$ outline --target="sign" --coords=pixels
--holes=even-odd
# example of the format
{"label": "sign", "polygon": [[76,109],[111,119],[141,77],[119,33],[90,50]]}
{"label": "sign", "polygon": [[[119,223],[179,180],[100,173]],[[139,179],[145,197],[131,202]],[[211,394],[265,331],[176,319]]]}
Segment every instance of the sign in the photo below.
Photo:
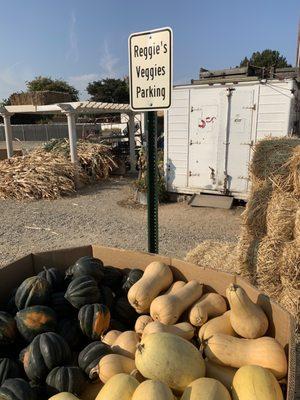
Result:
{"label": "sign", "polygon": [[132,110],[143,111],[166,109],[171,106],[172,76],[172,62],[173,45],[172,40],[173,36],[171,28],[162,28],[160,29],[132,34],[129,38],[129,63],[130,85],[130,102]]}

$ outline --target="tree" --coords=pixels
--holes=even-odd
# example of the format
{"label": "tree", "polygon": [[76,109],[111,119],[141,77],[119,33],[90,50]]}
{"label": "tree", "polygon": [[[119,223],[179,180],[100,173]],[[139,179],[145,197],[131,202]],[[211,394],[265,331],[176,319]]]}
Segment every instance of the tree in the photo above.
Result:
{"label": "tree", "polygon": [[77,89],[67,83],[66,81],[58,79],[53,79],[49,77],[37,76],[39,77],[35,77],[32,81],[27,81],[26,84],[28,91],[55,91],[59,92],[68,93],[71,95],[71,100],[74,101],[78,101],[79,99],[78,95],[79,93]]}
{"label": "tree", "polygon": [[90,96],[92,101],[106,102],[111,103],[129,103],[129,89],[127,80],[107,78],[89,83],[86,89]]}
{"label": "tree", "polygon": [[240,67],[244,67],[248,65],[249,63],[254,66],[261,67],[275,67],[279,68],[290,67],[292,66],[287,62],[286,58],[282,55],[276,50],[267,49],[261,52],[258,51],[253,53],[249,60],[246,56],[242,61],[241,60]]}

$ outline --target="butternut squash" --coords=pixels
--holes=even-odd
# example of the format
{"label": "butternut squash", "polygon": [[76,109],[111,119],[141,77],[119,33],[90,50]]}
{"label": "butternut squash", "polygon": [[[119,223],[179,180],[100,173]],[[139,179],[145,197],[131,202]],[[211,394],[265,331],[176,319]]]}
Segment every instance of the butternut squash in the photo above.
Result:
{"label": "butternut squash", "polygon": [[174,397],[172,392],[168,386],[164,383],[157,380],[146,380],[138,386],[133,395],[132,400],[174,400]]}
{"label": "butternut squash", "polygon": [[103,386],[95,400],[131,400],[134,392],[139,385],[139,382],[132,376],[122,373],[121,373],[114,376]]}
{"label": "butternut squash", "polygon": [[164,294],[172,294],[176,293],[176,291],[186,285],[187,282],[181,281],[175,281],[170,287]]}
{"label": "butternut squash", "polygon": [[195,333],[195,329],[192,325],[187,322],[184,322],[173,325],[165,325],[158,321],[156,321],[149,323],[145,328],[142,337],[143,338],[150,334],[160,332],[166,332],[174,334],[179,336],[187,340],[191,340],[193,337]]}
{"label": "butternut squash", "polygon": [[227,309],[226,301],[222,296],[216,293],[207,293],[200,298],[191,308],[189,312],[189,320],[192,325],[197,326],[202,326],[208,319],[216,317],[221,315],[225,313]]}
{"label": "butternut squash", "polygon": [[216,317],[208,321],[203,325],[201,327],[199,331],[199,337],[200,341],[206,340],[207,339],[211,336],[216,333],[221,333],[226,334],[232,336],[237,336],[236,332],[233,329],[230,322],[230,311],[226,311],[222,316]]}
{"label": "butternut squash", "polygon": [[140,314],[149,312],[151,303],[154,298],[157,297],[160,292],[167,289],[172,284],[173,280],[173,275],[171,269],[165,264],[161,262],[152,262],[147,266],[141,279],[136,282],[128,291],[128,301],[135,309]]}
{"label": "butternut squash", "polygon": [[120,334],[115,341],[111,347],[114,353],[118,354],[134,359],[136,350],[136,347],[139,342],[139,335],[134,331],[125,331]]}
{"label": "butternut squash", "polygon": [[106,333],[106,334],[102,336],[101,340],[102,342],[107,344],[111,346],[122,332],[117,330],[112,330]]}
{"label": "butternut squash", "polygon": [[49,400],[79,400],[78,398],[71,393],[69,392],[61,392],[49,398]]}
{"label": "butternut squash", "polygon": [[248,365],[240,368],[236,373],[233,380],[232,389],[233,400],[284,400],[283,395],[279,384],[274,376],[271,372],[266,369],[259,366],[253,365]]}
{"label": "butternut squash", "polygon": [[150,307],[150,314],[153,320],[157,320],[164,324],[169,325],[175,324],[186,309],[198,299],[201,297],[203,289],[203,285],[195,280],[190,281],[182,287],[176,290],[175,293],[165,294],[158,297],[153,300]]}
{"label": "butternut squash", "polygon": [[140,336],[142,335],[145,328],[147,324],[148,324],[154,320],[148,315],[142,315],[138,317],[135,324],[135,330]]}
{"label": "butternut squash", "polygon": [[196,380],[187,386],[182,395],[181,400],[231,400],[231,396],[225,386],[220,382],[215,379],[204,377]]}
{"label": "butternut squash", "polygon": [[269,325],[267,316],[259,305],[252,302],[243,288],[232,283],[226,290],[226,295],[229,302],[231,311],[230,314],[230,321],[233,328],[237,333],[239,335],[245,338],[252,339],[262,337],[267,331]]}
{"label": "butternut squash", "polygon": [[178,336],[168,333],[154,333],[143,338],[137,348],[135,359],[137,369],[139,370],[144,377],[155,380],[159,380],[164,383],[172,389],[182,392],[186,386],[196,379],[205,376],[205,364],[201,354],[193,344]]}
{"label": "butternut squash", "polygon": [[103,357],[100,361],[98,365],[98,372],[100,380],[105,383],[112,377],[117,374],[124,373],[129,374],[136,368],[134,360],[125,356],[120,355],[116,354],[110,354]]}
{"label": "butternut squash", "polygon": [[231,390],[233,378],[237,370],[237,369],[229,367],[219,365],[215,363],[214,363],[207,358],[205,359],[206,369],[206,376],[210,378],[213,378],[219,381],[229,390]]}
{"label": "butternut squash", "polygon": [[274,375],[278,379],[285,377],[287,373],[287,359],[283,348],[278,341],[270,337],[265,337],[254,339],[250,339],[236,338],[231,336],[218,333],[207,339],[204,343],[204,351],[206,356],[212,361],[219,364],[236,368],[239,368],[245,365],[257,365],[269,369]]}

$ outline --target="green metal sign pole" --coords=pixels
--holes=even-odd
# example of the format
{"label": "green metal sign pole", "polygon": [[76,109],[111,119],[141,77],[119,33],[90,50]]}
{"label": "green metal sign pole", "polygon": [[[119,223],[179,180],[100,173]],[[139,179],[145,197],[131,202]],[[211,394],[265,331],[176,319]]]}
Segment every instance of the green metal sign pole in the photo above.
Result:
{"label": "green metal sign pole", "polygon": [[148,219],[148,251],[152,253],[158,253],[158,201],[157,178],[157,123],[156,112],[151,111],[147,113],[148,125],[148,132],[147,155],[147,197]]}

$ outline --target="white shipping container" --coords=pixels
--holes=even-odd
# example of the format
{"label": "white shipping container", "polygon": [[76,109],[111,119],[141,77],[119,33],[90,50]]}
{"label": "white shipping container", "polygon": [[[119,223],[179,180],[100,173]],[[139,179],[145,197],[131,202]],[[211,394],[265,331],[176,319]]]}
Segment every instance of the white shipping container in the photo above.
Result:
{"label": "white shipping container", "polygon": [[258,81],[241,82],[236,84],[192,85],[176,86],[173,89],[172,107],[165,112],[165,173],[168,192],[191,194],[198,193],[227,194],[239,199],[247,199],[247,195],[249,182],[248,169],[253,144],[258,140],[267,136],[281,137],[299,133],[300,105],[299,90],[295,79]]}

